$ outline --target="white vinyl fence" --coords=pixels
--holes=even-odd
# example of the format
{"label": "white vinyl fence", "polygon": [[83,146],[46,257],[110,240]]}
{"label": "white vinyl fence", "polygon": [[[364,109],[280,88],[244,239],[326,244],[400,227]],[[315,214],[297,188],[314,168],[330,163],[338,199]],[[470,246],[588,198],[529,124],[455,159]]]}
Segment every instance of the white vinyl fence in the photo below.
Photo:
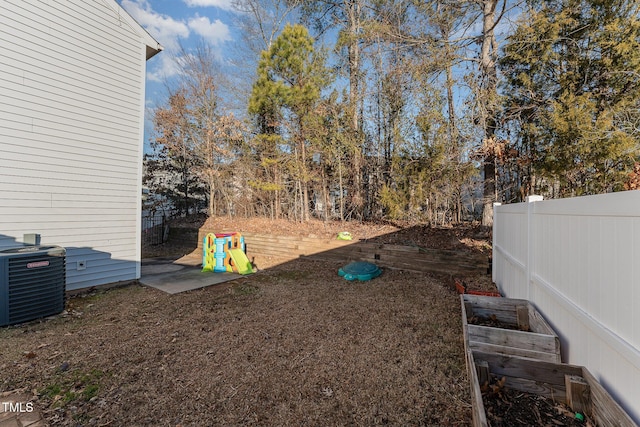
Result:
{"label": "white vinyl fence", "polygon": [[602,195],[543,201],[541,196],[530,196],[526,203],[495,205],[493,233],[493,280],[505,297],[528,299],[534,304],[560,336],[563,362],[586,367],[640,425],[640,190]]}

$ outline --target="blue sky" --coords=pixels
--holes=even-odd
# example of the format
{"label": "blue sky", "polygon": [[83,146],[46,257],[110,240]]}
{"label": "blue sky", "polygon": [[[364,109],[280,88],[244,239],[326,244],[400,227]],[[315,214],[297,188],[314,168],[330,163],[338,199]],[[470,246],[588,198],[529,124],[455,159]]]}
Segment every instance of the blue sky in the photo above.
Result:
{"label": "blue sky", "polygon": [[[147,61],[147,69],[146,102],[148,111],[163,103],[166,98],[166,89],[164,82],[179,72],[175,62],[180,53],[181,44],[187,51],[202,41],[211,47],[218,56],[226,74],[235,79],[252,79],[239,69],[234,69],[232,62],[240,56],[250,58],[253,54],[257,62],[257,53],[252,53],[246,46],[242,47],[242,35],[237,24],[240,14],[233,5],[234,0],[117,0],[126,11],[154,37],[163,46],[164,51]],[[497,33],[507,30],[512,23],[508,20],[502,20]],[[479,21],[471,31],[478,34],[482,26]],[[519,14],[518,10],[508,13],[515,16]],[[145,136],[145,150],[149,147]]]}
{"label": "blue sky", "polygon": [[180,44],[188,48],[200,40],[204,40],[218,51],[221,57],[224,57],[225,45],[229,44],[234,38],[233,18],[235,13],[231,5],[231,0],[118,0],[123,8],[157,40],[164,48],[163,52],[147,62],[147,80],[151,82],[160,83],[164,78],[173,76],[178,72],[174,62],[174,56],[178,55]]}
{"label": "blue sky", "polygon": [[172,58],[178,52],[180,43],[187,47],[199,40],[204,40],[222,53],[226,44],[233,40],[233,17],[234,13],[230,0],[118,0],[123,8],[155,38],[164,47],[165,51],[148,62],[148,80],[159,83],[165,76],[169,77],[176,72],[176,68],[173,64]]}
{"label": "blue sky", "polygon": [[229,60],[237,46],[238,30],[234,24],[238,13],[232,6],[232,0],[118,0],[122,7],[163,46],[164,51],[147,61],[146,103],[148,108],[153,108],[162,103],[166,96],[165,81],[176,75],[178,71],[175,61],[180,52],[181,44],[188,50],[196,44],[203,41],[212,47],[222,62]]}

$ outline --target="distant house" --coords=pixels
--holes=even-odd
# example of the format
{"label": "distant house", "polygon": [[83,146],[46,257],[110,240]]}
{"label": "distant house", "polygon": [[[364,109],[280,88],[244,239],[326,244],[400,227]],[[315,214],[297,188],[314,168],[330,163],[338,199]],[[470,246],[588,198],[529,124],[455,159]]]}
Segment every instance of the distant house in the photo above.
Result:
{"label": "distant house", "polygon": [[0,249],[20,245],[25,233],[39,233],[42,245],[58,245],[67,248],[67,289],[75,289],[140,278],[140,244],[141,188],[146,61],[163,48],[113,0],[90,1],[48,0],[4,0],[0,9]]}

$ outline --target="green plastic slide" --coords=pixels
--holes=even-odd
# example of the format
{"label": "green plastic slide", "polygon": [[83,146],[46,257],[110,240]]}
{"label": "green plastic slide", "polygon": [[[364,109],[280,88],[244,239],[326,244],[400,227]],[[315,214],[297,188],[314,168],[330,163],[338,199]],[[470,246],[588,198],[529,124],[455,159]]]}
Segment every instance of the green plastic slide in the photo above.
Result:
{"label": "green plastic slide", "polygon": [[254,273],[253,267],[251,263],[242,249],[231,249],[227,251],[230,255],[234,265],[238,272],[240,274],[244,275]]}

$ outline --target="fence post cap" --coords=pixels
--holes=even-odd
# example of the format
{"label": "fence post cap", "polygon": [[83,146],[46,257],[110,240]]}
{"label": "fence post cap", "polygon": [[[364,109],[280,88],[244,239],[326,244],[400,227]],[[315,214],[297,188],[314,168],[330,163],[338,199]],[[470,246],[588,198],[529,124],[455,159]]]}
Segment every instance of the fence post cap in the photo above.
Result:
{"label": "fence post cap", "polygon": [[531,196],[527,196],[525,200],[528,203],[539,201],[543,201],[544,197],[541,195],[529,195]]}

